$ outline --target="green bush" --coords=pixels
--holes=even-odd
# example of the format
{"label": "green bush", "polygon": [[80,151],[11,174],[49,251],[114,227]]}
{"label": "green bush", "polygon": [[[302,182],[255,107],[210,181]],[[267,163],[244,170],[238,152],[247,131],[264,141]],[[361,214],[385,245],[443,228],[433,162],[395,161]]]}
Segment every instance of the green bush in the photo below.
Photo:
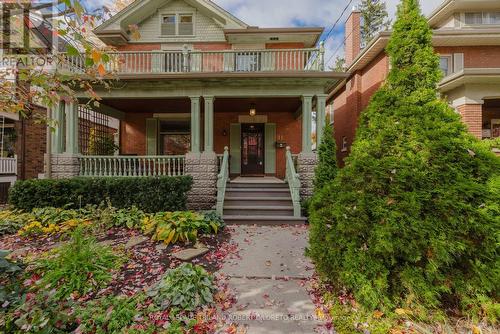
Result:
{"label": "green bush", "polygon": [[212,276],[202,267],[198,265],[194,265],[190,263],[185,263],[174,269],[169,270],[159,283],[152,289],[147,292],[148,296],[152,297],[156,304],[164,310],[171,307],[177,307],[185,311],[193,311],[202,306],[213,303],[213,294],[216,289]]}
{"label": "green bush", "polygon": [[315,171],[314,186],[314,190],[318,191],[334,179],[338,169],[337,165],[336,156],[336,145],[335,140],[333,134],[333,126],[329,124],[325,124],[323,138],[319,146],[318,151],[319,160]]}
{"label": "green bush", "polygon": [[73,292],[82,295],[106,286],[112,277],[112,270],[119,268],[122,262],[122,258],[114,254],[110,248],[98,244],[94,238],[84,236],[81,228],[77,228],[73,233],[70,242],[55,250],[55,255],[41,260],[38,266],[39,271],[43,274],[41,286],[56,289],[55,299],[59,299],[68,298]]}
{"label": "green bush", "polygon": [[191,189],[192,179],[188,176],[181,177],[151,177],[109,178],[105,177],[99,178],[79,178],[55,180],[51,179],[18,181],[11,189],[9,196],[9,203],[19,209],[29,211],[34,208],[49,207],[79,208],[88,205],[98,205],[109,198],[111,205],[117,208],[128,208],[134,206],[146,212],[151,212],[184,210],[186,208],[187,192]]}
{"label": "green bush", "polygon": [[445,101],[437,99],[436,87],[440,79],[439,60],[432,47],[432,33],[415,0],[403,0],[398,11],[398,17],[387,49],[391,63],[391,70],[386,83],[373,97],[367,109],[363,112],[351,154],[333,182],[315,195],[311,207],[310,247],[308,253],[314,260],[317,270],[336,287],[350,289],[358,302],[370,309],[385,309],[396,306],[411,307],[419,305],[429,308],[454,308],[466,312],[486,298],[495,299],[499,286],[500,260],[498,243],[500,218],[497,205],[500,201],[498,183],[489,181],[500,172],[500,160],[468,133],[458,114]]}
{"label": "green bush", "polygon": [[30,214],[24,213],[20,210],[2,210],[0,213],[0,236],[8,234],[14,234],[23,227],[24,227],[32,216]]}
{"label": "green bush", "polygon": [[164,242],[167,245],[171,243],[176,243],[180,241],[187,243],[190,242],[196,242],[200,234],[204,234],[217,233],[224,226],[222,218],[215,213],[209,213],[203,214],[187,211],[180,211],[176,212],[160,212],[153,215],[146,216],[142,222],[142,229],[145,235],[152,235],[152,240]]}

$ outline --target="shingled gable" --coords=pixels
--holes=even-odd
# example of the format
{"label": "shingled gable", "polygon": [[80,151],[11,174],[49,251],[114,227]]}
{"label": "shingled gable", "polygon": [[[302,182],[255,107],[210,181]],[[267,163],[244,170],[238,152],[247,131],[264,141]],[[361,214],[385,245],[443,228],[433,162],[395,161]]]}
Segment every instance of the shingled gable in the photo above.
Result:
{"label": "shingled gable", "polygon": [[[166,6],[176,0],[136,0],[128,6],[112,17],[104,22],[93,31],[100,39],[105,39],[112,44],[125,44],[129,40],[128,31],[128,27],[133,24],[139,24],[148,18],[161,8]],[[187,4],[195,8],[205,16],[211,19],[219,26],[223,29],[245,29],[249,27],[248,25],[211,1],[207,0],[182,0]]]}

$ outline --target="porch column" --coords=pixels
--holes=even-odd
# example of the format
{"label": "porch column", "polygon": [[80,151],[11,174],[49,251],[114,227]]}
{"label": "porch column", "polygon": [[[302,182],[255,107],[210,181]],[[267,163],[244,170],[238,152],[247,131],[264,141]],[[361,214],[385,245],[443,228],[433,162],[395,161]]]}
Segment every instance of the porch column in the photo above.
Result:
{"label": "porch column", "polygon": [[312,143],[311,139],[312,123],[312,95],[303,95],[302,98],[302,153],[308,153],[312,152]]}
{"label": "porch column", "polygon": [[316,96],[316,147],[319,148],[319,146],[323,137],[323,133],[325,125],[325,121],[326,113],[325,114],[326,107],[326,103],[327,95],[322,94]]}
{"label": "porch column", "polygon": [[214,96],[204,96],[204,152],[209,153],[214,152],[214,147],[213,143],[214,139]]}
{"label": "porch column", "polygon": [[64,126],[64,119],[63,114],[65,106],[64,100],[59,102],[55,104],[51,109],[51,119],[56,123],[53,130],[51,138],[52,138],[52,153],[57,154],[63,153],[64,141],[64,136],[63,138],[64,130],[63,132]]}
{"label": "porch column", "polygon": [[191,104],[191,153],[200,153],[200,96],[190,96]]}
{"label": "porch column", "polygon": [[79,153],[79,148],[78,141],[79,137],[78,120],[79,119],[78,112],[78,102],[71,102],[65,103],[66,121],[66,148],[65,153],[74,155]]}

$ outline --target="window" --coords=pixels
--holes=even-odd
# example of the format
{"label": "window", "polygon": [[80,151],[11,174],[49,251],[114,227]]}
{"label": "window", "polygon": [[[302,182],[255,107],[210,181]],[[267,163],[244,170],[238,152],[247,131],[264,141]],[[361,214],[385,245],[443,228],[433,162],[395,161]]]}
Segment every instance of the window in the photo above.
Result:
{"label": "window", "polygon": [[440,68],[445,76],[447,76],[453,73],[452,58],[452,56],[440,56]]}
{"label": "window", "polygon": [[341,151],[344,152],[346,152],[348,149],[348,144],[347,137],[343,136],[345,137],[342,137],[342,147]]}
{"label": "window", "polygon": [[334,122],[334,107],[333,102],[327,105],[327,114],[329,118],[330,124],[333,124]]}
{"label": "window", "polygon": [[160,123],[160,155],[183,155],[189,152],[191,139],[190,136],[190,120],[173,120],[165,121],[161,120]]}
{"label": "window", "polygon": [[190,36],[194,35],[194,22],[192,14],[170,14],[162,16],[161,27],[161,36]]}
{"label": "window", "polygon": [[465,15],[464,19],[465,25],[500,25],[500,12],[467,12],[469,13],[465,13]]}

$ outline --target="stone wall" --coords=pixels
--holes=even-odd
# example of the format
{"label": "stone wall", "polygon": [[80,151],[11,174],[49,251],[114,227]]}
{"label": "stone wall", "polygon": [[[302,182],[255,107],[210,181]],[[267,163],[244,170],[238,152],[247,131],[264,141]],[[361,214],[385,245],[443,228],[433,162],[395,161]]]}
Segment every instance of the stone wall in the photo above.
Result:
{"label": "stone wall", "polygon": [[312,196],[313,192],[313,186],[314,174],[318,161],[318,157],[316,153],[299,153],[297,160],[297,172],[300,176],[301,188],[300,193],[302,201]]}
{"label": "stone wall", "polygon": [[51,170],[53,179],[61,179],[75,177],[79,175],[80,170],[79,157],[78,155],[60,154],[52,154],[51,161]]}
{"label": "stone wall", "polygon": [[185,174],[192,176],[193,180],[192,190],[188,194],[188,210],[210,210],[216,205],[217,195],[217,185],[218,163],[217,157],[215,153],[189,153],[186,155],[185,168]]}

